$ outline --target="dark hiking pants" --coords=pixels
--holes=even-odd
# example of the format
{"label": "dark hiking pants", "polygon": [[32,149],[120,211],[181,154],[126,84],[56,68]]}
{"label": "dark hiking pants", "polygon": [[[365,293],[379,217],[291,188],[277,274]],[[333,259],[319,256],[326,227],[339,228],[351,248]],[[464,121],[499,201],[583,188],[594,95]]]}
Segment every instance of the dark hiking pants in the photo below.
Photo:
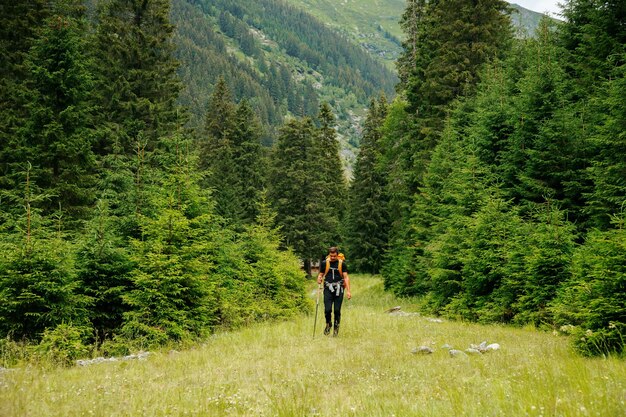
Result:
{"label": "dark hiking pants", "polygon": [[333,323],[332,319],[332,311],[334,307],[334,324],[336,328],[339,325],[341,317],[341,308],[344,295],[343,288],[340,292],[338,296],[335,291],[331,291],[328,287],[324,287],[324,297],[325,315],[326,323],[329,324]]}

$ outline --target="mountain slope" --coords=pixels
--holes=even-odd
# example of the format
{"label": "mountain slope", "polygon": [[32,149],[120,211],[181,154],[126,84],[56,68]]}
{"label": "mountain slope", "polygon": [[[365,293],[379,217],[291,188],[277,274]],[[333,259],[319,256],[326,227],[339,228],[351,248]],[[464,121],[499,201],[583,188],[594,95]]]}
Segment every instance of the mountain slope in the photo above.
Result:
{"label": "mountain slope", "polygon": [[[285,116],[315,116],[320,102],[328,102],[337,116],[339,139],[342,145],[345,167],[351,167],[360,136],[360,124],[370,97],[384,93],[389,97],[393,95],[396,81],[395,61],[401,52],[402,32],[398,23],[405,6],[405,0],[344,0],[340,2],[329,0],[260,0],[253,2],[242,0],[172,0],[172,20],[176,27],[177,56],[181,63],[180,74],[185,87],[179,101],[191,110],[190,128],[201,129],[204,123],[207,101],[219,76],[224,77],[236,100],[249,99],[264,127],[264,143],[270,145]],[[514,5],[521,11],[513,15],[514,21],[532,31],[541,15]]]}
{"label": "mountain slope", "polygon": [[[385,63],[387,67],[395,70],[395,62],[402,50],[401,43],[403,35],[399,22],[406,6],[406,0],[286,0],[291,4],[299,7],[318,18],[323,22],[361,45],[375,57]],[[510,4],[514,10],[511,16],[513,24],[521,35],[527,34],[532,36],[543,14],[526,9],[516,4]]]}
{"label": "mountain slope", "polygon": [[353,157],[350,150],[358,145],[358,123],[370,98],[383,92],[389,96],[393,95],[396,75],[361,48],[301,10],[277,0],[259,0],[252,3],[244,0],[173,0],[172,19],[177,28],[178,58],[181,62],[180,74],[186,87],[180,101],[191,109],[191,127],[200,128],[203,124],[206,102],[218,77],[224,77],[237,100],[248,98],[261,117],[267,132],[267,141],[271,141],[272,131],[281,124],[285,115],[316,115],[320,101],[329,102],[338,118],[340,138],[347,152],[346,161]]}

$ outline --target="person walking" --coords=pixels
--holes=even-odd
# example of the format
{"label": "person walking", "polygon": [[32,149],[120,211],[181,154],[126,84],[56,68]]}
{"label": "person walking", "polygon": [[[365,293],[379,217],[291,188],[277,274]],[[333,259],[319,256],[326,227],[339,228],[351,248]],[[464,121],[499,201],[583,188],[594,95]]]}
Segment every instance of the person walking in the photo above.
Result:
{"label": "person walking", "polygon": [[[330,247],[328,257],[321,262],[317,281],[318,285],[324,283],[324,302],[326,326],[324,330],[324,335],[329,335],[332,327],[334,338],[338,335],[341,318],[341,309],[344,296],[344,292],[348,299],[351,299],[350,284],[347,265],[344,259],[340,259],[337,247]],[[332,320],[332,315],[334,309],[334,323]]]}

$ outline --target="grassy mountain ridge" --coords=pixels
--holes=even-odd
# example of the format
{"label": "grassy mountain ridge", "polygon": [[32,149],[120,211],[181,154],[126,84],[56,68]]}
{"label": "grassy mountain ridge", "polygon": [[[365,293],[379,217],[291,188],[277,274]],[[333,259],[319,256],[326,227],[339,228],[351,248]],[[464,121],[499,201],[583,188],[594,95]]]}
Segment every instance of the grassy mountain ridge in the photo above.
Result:
{"label": "grassy mountain ridge", "polygon": [[[535,330],[432,320],[414,313],[416,300],[398,299],[383,291],[381,281],[376,277],[353,275],[353,299],[344,304],[341,334],[336,338],[322,336],[320,316],[316,337],[312,338],[313,314],[287,322],[256,325],[236,332],[217,334],[191,350],[153,352],[146,360],[109,362],[83,367],[49,369],[35,366],[0,371],[0,415],[5,417],[28,416],[207,416],[415,416],[618,416],[623,414],[626,391],[626,362],[617,358],[589,359],[575,355],[569,348],[566,338]],[[451,357],[444,343],[463,350],[484,340],[500,343],[502,349],[481,355]],[[400,304],[407,315],[388,315],[384,310]],[[422,345],[434,348],[433,354],[412,354],[413,349]],[[311,283],[311,306],[315,294]]]}

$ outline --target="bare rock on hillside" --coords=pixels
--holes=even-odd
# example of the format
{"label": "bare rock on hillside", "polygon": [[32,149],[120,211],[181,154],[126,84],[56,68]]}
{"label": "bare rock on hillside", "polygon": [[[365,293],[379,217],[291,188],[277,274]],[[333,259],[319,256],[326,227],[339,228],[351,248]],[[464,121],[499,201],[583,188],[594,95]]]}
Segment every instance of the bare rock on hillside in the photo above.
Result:
{"label": "bare rock on hillside", "polygon": [[450,349],[449,352],[450,356],[455,357],[466,357],[467,355],[466,353],[460,350],[454,349]]}

